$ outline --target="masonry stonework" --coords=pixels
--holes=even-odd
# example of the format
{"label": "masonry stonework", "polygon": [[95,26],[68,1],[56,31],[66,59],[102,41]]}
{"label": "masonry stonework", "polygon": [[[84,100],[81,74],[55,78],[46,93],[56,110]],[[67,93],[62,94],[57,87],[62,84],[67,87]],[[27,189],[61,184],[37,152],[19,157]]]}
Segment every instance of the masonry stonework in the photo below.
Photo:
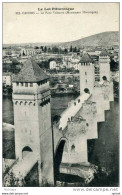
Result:
{"label": "masonry stonework", "polygon": [[[88,157],[87,140],[92,139],[98,139],[98,131],[97,126],[98,122],[105,122],[105,110],[110,110],[110,101],[114,101],[113,90],[113,83],[110,77],[110,69],[109,58],[106,52],[102,52],[99,59],[100,73],[100,81],[95,82],[94,63],[88,54],[84,54],[81,59],[79,64],[80,68],[80,96],[68,103],[68,108],[63,112],[58,120],[51,123],[50,98],[50,93],[48,77],[42,71],[32,59],[28,59],[18,76],[13,79],[13,94],[14,114],[15,136],[15,144],[16,158],[19,158],[19,161],[13,169],[15,173],[19,172],[22,163],[29,160],[32,165],[38,161],[39,182],[40,186],[46,183],[54,184],[54,180],[55,174],[53,170],[57,154],[57,151],[60,151],[62,156],[61,163],[75,164],[88,163]],[[23,173],[23,179],[29,171],[25,165]],[[60,143],[63,143],[63,149],[60,149]]]}
{"label": "masonry stonework", "polygon": [[16,157],[20,160],[24,159],[28,153],[32,152],[32,159],[34,153],[34,156],[38,162],[39,172],[39,181],[40,185],[43,183],[54,183],[53,168],[53,160],[52,137],[51,119],[50,102],[50,97],[49,82],[47,76],[41,72],[43,78],[38,77],[39,71],[43,71],[40,69],[36,71],[37,64],[36,66],[34,61],[29,59],[27,63],[23,69],[28,69],[28,75],[31,71],[30,78],[27,79],[25,73],[21,71],[19,78],[14,78],[13,83],[13,93],[14,113],[15,135],[15,145]]}

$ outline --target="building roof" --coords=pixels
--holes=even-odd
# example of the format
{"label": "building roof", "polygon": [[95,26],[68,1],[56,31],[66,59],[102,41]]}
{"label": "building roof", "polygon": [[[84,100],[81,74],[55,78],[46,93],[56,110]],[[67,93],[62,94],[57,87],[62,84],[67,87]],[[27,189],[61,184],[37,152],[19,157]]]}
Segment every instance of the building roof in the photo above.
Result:
{"label": "building roof", "polygon": [[26,60],[25,63],[24,62],[23,66],[21,70],[18,74],[13,76],[12,81],[15,82],[35,82],[35,83],[43,80],[48,79],[48,77],[38,65],[32,58],[28,58],[27,62]]}
{"label": "building roof", "polygon": [[91,57],[88,53],[84,53],[80,61],[82,63],[86,63],[93,62],[92,58]]}
{"label": "building roof", "polygon": [[105,50],[103,50],[100,54],[100,56],[108,56],[109,55],[107,51]]}

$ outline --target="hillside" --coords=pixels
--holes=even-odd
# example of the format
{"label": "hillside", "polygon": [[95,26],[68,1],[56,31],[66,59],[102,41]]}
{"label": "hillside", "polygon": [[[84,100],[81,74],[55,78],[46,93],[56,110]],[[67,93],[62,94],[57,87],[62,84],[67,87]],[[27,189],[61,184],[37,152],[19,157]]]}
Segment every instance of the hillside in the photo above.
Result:
{"label": "hillside", "polygon": [[[107,31],[109,32],[104,32],[90,36],[74,41],[69,42],[53,43],[48,43],[44,42],[38,43],[40,42],[36,43],[31,43],[31,42],[27,44],[28,43],[18,44],[3,44],[3,46],[11,46],[9,45],[15,46],[19,45],[23,46],[27,45],[36,46],[57,46],[70,47],[72,45],[73,47],[77,46],[75,47],[93,46],[93,47],[100,46],[108,46],[119,45],[119,32],[117,31]],[[81,34],[82,36],[82,33]]]}
{"label": "hillside", "polygon": [[69,42],[59,44],[57,45],[63,46],[65,47],[70,46],[72,45],[73,47],[77,46],[75,47],[91,46],[95,47],[96,46],[108,46],[119,45],[119,32],[117,31],[108,31],[110,32],[105,32],[97,34],[87,37],[80,39],[75,41]]}

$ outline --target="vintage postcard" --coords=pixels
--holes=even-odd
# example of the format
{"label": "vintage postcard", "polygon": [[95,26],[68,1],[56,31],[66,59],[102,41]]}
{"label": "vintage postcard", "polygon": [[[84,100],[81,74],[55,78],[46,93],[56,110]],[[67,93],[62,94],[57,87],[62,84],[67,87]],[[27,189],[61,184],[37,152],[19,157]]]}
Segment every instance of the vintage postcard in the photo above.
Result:
{"label": "vintage postcard", "polygon": [[[85,189],[93,190],[99,193],[100,189],[108,194],[120,194],[119,188],[120,184],[119,151],[119,136],[120,132],[119,125],[119,3],[43,3],[25,3],[19,2],[13,3],[3,2],[3,33],[2,56],[2,81],[3,107],[2,144],[3,148],[2,155],[2,183],[4,190],[10,187],[23,187],[41,187],[61,187],[73,187],[73,192],[79,189],[85,193]],[[27,194],[27,190],[22,193]]]}

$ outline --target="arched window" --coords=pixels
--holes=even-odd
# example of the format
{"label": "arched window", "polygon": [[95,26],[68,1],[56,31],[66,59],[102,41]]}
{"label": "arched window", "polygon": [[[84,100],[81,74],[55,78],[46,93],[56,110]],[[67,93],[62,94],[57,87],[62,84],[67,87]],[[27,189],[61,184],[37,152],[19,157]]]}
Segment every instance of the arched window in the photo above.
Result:
{"label": "arched window", "polygon": [[22,150],[22,158],[23,158],[30,152],[32,152],[32,150],[29,146],[25,146]]}
{"label": "arched window", "polygon": [[85,87],[84,92],[90,94],[90,92],[88,88],[86,88]]}
{"label": "arched window", "polygon": [[107,77],[105,76],[102,77],[104,81],[107,81]]}

